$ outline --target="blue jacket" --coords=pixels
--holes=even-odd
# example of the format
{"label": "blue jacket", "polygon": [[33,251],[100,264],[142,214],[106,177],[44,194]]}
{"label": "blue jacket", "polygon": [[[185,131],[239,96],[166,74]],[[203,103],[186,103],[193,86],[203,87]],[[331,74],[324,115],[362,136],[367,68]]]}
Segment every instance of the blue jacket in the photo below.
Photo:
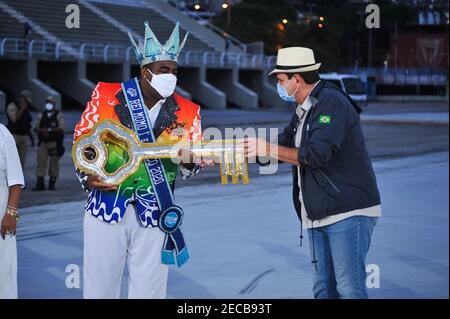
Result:
{"label": "blue jacket", "polygon": [[[348,96],[331,83],[322,80],[313,90],[310,95],[312,106],[304,120],[301,144],[298,150],[298,160],[301,165],[300,169],[303,200],[308,218],[314,221],[331,215],[335,215],[380,204],[380,197],[373,168],[368,154],[357,108]],[[294,113],[290,123],[279,136],[279,144],[288,147],[295,147],[295,138],[298,122],[298,116]],[[297,166],[293,166],[293,194],[294,204],[298,215],[301,220],[301,204],[299,200],[298,173]]]}

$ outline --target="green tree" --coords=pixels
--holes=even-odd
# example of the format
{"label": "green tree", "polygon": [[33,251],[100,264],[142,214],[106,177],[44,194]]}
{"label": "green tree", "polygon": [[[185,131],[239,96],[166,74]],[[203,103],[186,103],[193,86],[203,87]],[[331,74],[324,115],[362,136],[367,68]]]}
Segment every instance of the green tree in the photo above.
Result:
{"label": "green tree", "polygon": [[231,22],[228,26],[227,19],[227,12],[223,11],[221,16],[216,19],[212,22],[244,43],[263,41],[265,45],[265,52],[268,54],[276,54],[277,48],[281,45],[283,45],[284,31],[280,30],[280,25],[283,18],[289,21],[294,21],[296,16],[295,10],[289,2],[284,0],[275,1],[271,0],[245,0],[240,3],[233,5],[231,11]]}
{"label": "green tree", "polygon": [[[353,65],[358,51],[361,62],[365,63],[367,56],[368,30],[364,25],[366,3],[343,0],[305,0],[301,5],[285,0],[245,0],[232,6],[230,24],[228,22],[226,10],[212,22],[244,43],[264,41],[265,54],[274,55],[280,47],[295,46],[304,46],[312,48],[315,52],[317,61],[324,61],[323,70],[332,70],[342,66]],[[384,56],[389,50],[390,37],[395,23],[401,27],[414,21],[417,8],[412,5],[410,1],[403,1],[379,0],[373,2],[380,6],[382,29],[375,32],[378,37],[374,37],[373,50],[383,51],[378,56]],[[297,11],[309,16],[309,19],[297,20]],[[313,12],[310,11],[309,3],[314,5]],[[324,21],[316,20],[320,16],[324,17]],[[282,23],[283,18],[288,20],[287,24]],[[321,23],[322,27],[317,26]]]}

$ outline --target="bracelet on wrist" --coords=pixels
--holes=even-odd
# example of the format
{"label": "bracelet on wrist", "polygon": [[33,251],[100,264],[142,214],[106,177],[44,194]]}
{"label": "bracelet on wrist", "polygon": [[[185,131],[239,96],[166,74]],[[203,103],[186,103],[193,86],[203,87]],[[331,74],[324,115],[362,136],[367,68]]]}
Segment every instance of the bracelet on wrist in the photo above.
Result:
{"label": "bracelet on wrist", "polygon": [[19,216],[17,207],[10,206],[8,205],[6,210],[6,214],[7,214],[15,218],[17,222],[19,220]]}

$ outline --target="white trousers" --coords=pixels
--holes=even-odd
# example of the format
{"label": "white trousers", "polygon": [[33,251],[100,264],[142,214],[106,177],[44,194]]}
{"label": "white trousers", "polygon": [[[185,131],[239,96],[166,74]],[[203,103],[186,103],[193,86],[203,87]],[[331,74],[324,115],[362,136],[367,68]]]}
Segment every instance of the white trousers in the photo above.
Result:
{"label": "white trousers", "polygon": [[164,240],[164,233],[158,228],[145,228],[139,225],[133,206],[129,205],[124,217],[119,223],[111,225],[97,219],[87,213],[84,218],[84,255],[83,292],[84,298],[95,299],[113,299],[120,298],[120,289],[125,263],[127,264],[129,276],[128,281],[128,299],[161,299],[166,297],[168,266],[161,264],[161,251]]}
{"label": "white trousers", "polygon": [[6,235],[4,241],[0,236],[0,299],[18,299],[17,274],[17,250],[16,237],[11,235]]}

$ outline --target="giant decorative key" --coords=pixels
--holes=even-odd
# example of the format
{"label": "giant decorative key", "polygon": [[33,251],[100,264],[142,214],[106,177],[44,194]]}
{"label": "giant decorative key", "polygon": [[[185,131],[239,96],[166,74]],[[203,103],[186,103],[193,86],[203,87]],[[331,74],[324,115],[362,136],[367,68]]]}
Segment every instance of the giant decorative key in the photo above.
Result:
{"label": "giant decorative key", "polygon": [[[142,161],[146,159],[177,159],[180,149],[189,150],[195,158],[212,159],[220,163],[220,172],[222,184],[228,184],[228,176],[231,176],[233,184],[237,184],[240,176],[244,184],[249,183],[248,168],[243,148],[238,147],[235,140],[213,140],[197,142],[185,141],[171,144],[159,143],[141,143],[134,131],[108,120],[103,120],[96,124],[90,133],[79,138],[72,147],[72,158],[76,167],[85,173],[96,175],[106,183],[119,185],[123,182],[138,169]],[[113,172],[108,172],[105,168],[108,158],[108,151],[107,144],[121,145],[128,155],[125,164]]]}

